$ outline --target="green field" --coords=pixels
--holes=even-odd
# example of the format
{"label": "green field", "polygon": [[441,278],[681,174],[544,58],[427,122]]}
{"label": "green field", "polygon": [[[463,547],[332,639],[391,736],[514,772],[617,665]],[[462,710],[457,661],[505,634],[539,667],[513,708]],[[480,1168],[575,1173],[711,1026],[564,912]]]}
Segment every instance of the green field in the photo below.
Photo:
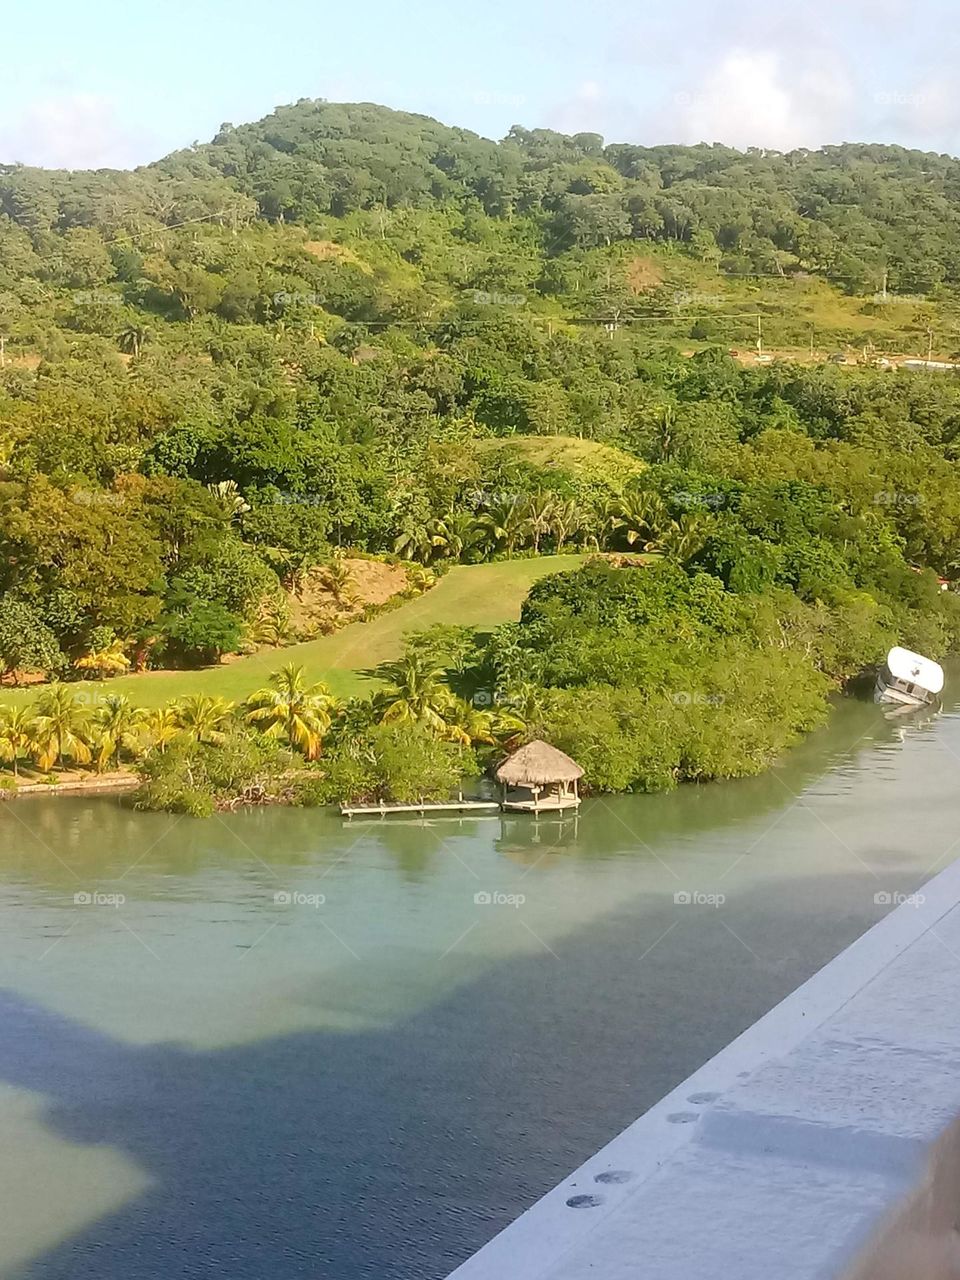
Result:
{"label": "green field", "polygon": [[[240,700],[265,683],[269,674],[289,661],[302,664],[310,681],[323,681],[340,697],[362,693],[371,683],[360,673],[401,653],[403,633],[438,623],[456,624],[485,629],[519,617],[520,607],[531,585],[546,574],[576,568],[586,558],[581,555],[562,555],[453,567],[429,592],[399,608],[364,622],[354,623],[327,637],[277,650],[272,649],[214,667],[188,671],[155,671],[75,686],[78,692],[122,692],[139,705],[153,707],[187,694],[202,693]],[[33,699],[37,686],[24,689],[5,688],[0,694],[2,703],[21,703]]]}

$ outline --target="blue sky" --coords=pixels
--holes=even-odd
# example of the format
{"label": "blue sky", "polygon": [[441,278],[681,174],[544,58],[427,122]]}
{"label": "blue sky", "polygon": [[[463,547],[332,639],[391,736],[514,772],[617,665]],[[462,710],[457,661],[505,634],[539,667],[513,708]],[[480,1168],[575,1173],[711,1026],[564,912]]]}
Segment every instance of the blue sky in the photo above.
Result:
{"label": "blue sky", "polygon": [[956,154],[960,151],[960,90],[955,72],[960,34],[948,0],[802,0],[798,3],[620,0],[489,0],[468,7],[449,0],[366,0],[361,4],[285,0],[272,6],[247,0],[169,0],[145,7],[117,0],[51,0],[32,5],[20,0],[3,13],[4,74],[0,84],[0,160],[57,166],[134,166],[213,135],[221,121],[247,122],[300,97],[374,101],[431,115],[497,138],[513,124],[602,132],[609,141],[668,142],[714,141],[781,148],[854,140],[893,142]]}

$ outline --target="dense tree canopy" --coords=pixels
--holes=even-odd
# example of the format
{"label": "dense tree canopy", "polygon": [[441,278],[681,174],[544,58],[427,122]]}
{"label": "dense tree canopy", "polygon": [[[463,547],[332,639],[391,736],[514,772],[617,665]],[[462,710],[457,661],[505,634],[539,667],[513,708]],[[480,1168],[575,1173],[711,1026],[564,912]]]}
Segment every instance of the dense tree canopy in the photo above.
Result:
{"label": "dense tree canopy", "polygon": [[[265,633],[287,638],[286,607],[317,565],[335,581],[339,548],[433,565],[578,548],[663,557],[660,570],[594,570],[535,591],[520,625],[499,635],[480,664],[497,686],[546,690],[540,727],[588,752],[576,722],[577,687],[590,687],[609,725],[627,723],[654,688],[709,698],[726,679],[725,710],[703,703],[719,724],[739,703],[729,690],[749,672],[775,720],[779,687],[793,699],[783,723],[798,730],[815,719],[824,688],[875,661],[894,638],[939,655],[957,644],[956,617],[935,578],[960,576],[960,382],[953,376],[879,367],[879,348],[960,350],[960,160],[889,147],[852,145],[786,154],[712,146],[646,148],[516,127],[500,143],[381,106],[303,101],[134,172],[69,173],[0,166],[0,675],[98,673],[107,661],[139,666],[210,662]],[[639,742],[631,764],[607,761],[607,781],[645,786],[658,776]],[[680,738],[669,776],[708,776],[722,766]],[[743,360],[745,346],[779,341],[785,358]],[[759,761],[783,744],[771,731],[743,749]],[[856,369],[815,358],[834,347],[860,355]]]}

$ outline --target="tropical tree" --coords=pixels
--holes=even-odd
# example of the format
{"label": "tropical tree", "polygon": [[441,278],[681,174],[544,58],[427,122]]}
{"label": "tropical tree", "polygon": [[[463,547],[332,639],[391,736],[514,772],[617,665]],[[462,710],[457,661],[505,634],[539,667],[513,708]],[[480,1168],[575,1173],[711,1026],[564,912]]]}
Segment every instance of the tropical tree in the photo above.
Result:
{"label": "tropical tree", "polygon": [[291,663],[271,675],[268,686],[257,691],[247,700],[245,718],[248,723],[262,730],[267,737],[282,739],[311,761],[320,756],[323,740],[330,728],[336,702],[324,684],[306,685],[302,667]]}
{"label": "tropical tree", "polygon": [[341,554],[335,554],[331,562],[320,569],[319,574],[321,582],[325,589],[332,594],[338,606],[342,608],[350,605],[356,601],[357,595],[356,584],[352,573],[346,563],[345,557]]}
{"label": "tropical tree", "polygon": [[290,638],[290,616],[284,600],[269,600],[262,608],[260,615],[253,627],[252,637],[257,643],[280,647]]}
{"label": "tropical tree", "polygon": [[546,490],[538,490],[527,499],[525,509],[526,523],[532,539],[534,551],[539,555],[541,539],[554,530],[554,518],[557,505],[555,495]]}
{"label": "tropical tree", "polygon": [[92,757],[89,741],[90,732],[89,713],[74,692],[64,685],[54,685],[45,691],[38,699],[30,749],[39,767],[48,770],[66,760],[79,764],[89,763]]}
{"label": "tropical tree", "polygon": [[119,348],[122,352],[132,355],[136,360],[141,354],[144,346],[149,340],[151,335],[148,328],[135,324],[130,324],[120,331],[117,339]]}
{"label": "tropical tree", "polygon": [[91,738],[96,766],[101,771],[117,761],[123,750],[133,755],[138,754],[141,748],[139,733],[145,723],[146,713],[143,708],[133,706],[125,695],[109,694],[94,713]]}
{"label": "tropical tree", "polygon": [[529,531],[529,524],[526,501],[518,496],[510,500],[493,504],[476,517],[475,524],[478,531],[492,548],[505,550],[509,556],[513,553]]}
{"label": "tropical tree", "polygon": [[225,731],[233,712],[234,704],[221,697],[213,697],[203,694],[189,695],[173,705],[173,710],[181,729],[191,740],[212,745],[218,745],[225,741],[227,735]]}
{"label": "tropical tree", "polygon": [[33,709],[25,707],[0,706],[0,759],[11,764],[14,776],[18,776],[18,764],[20,757],[29,754],[34,741],[35,727]]}
{"label": "tropical tree", "polygon": [[561,502],[557,502],[550,508],[548,530],[556,540],[557,551],[562,552],[566,543],[584,528],[585,518],[585,513],[572,498]]}
{"label": "tropical tree", "polygon": [[667,506],[658,494],[647,490],[632,490],[607,507],[607,523],[610,530],[623,532],[628,545],[641,544],[643,550],[657,550],[659,537],[673,524]]}
{"label": "tropical tree", "polygon": [[123,640],[115,639],[107,645],[74,660],[74,668],[79,672],[91,674],[99,678],[124,674],[130,667],[130,660],[124,652]]}
{"label": "tropical tree", "polygon": [[412,517],[407,517],[394,541],[394,551],[403,558],[425,564],[431,559],[434,547],[432,539],[431,522],[424,522]]}
{"label": "tropical tree", "polygon": [[232,520],[250,511],[251,507],[245,500],[239,490],[237,483],[233,480],[227,480],[208,484],[206,488],[210,492],[226,515]]}
{"label": "tropical tree", "polygon": [[414,723],[425,725],[443,737],[448,727],[445,715],[453,700],[453,694],[444,681],[445,670],[429,655],[415,650],[406,653],[398,660],[380,664],[373,674],[387,686],[374,699],[380,722],[385,724]]}
{"label": "tropical tree", "polygon": [[163,754],[169,744],[175,740],[183,731],[177,711],[174,707],[169,706],[150,710],[146,712],[140,724],[144,753],[148,754],[154,751]]}
{"label": "tropical tree", "polygon": [[430,522],[428,529],[432,546],[439,557],[455,560],[459,560],[463,554],[475,541],[477,532],[474,518],[468,512],[453,510],[445,515]]}
{"label": "tropical tree", "polygon": [[674,521],[655,541],[653,545],[663,553],[666,558],[681,564],[685,563],[695,555],[706,543],[710,528],[710,522],[703,517],[686,512],[678,521]]}

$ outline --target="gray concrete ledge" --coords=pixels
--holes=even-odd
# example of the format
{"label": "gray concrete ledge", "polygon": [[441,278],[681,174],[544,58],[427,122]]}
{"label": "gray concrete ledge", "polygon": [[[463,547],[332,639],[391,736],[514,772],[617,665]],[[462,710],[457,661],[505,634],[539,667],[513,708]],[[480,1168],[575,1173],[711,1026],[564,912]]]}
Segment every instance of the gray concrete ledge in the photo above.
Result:
{"label": "gray concrete ledge", "polygon": [[827,1280],[840,1274],[883,1214],[917,1179],[928,1147],[960,1110],[960,861],[923,886],[921,903],[902,904],[686,1080],[454,1272],[450,1280],[757,1280]]}

